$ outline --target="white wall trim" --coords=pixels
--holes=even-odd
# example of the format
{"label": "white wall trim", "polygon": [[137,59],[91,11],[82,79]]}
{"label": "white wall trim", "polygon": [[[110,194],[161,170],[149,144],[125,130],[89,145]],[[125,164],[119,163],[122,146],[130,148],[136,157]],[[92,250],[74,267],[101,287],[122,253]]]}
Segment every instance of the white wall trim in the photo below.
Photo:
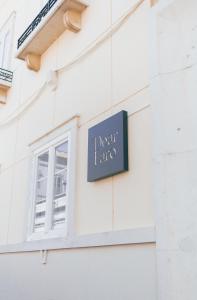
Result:
{"label": "white wall trim", "polygon": [[44,250],[72,249],[80,248],[97,247],[109,246],[128,245],[134,244],[155,243],[156,241],[155,228],[152,226],[146,227],[124,230],[107,232],[76,236],[68,236],[68,239],[62,238],[45,240],[31,241],[21,243],[17,244],[3,245],[0,246],[0,254],[11,253],[34,252]]}

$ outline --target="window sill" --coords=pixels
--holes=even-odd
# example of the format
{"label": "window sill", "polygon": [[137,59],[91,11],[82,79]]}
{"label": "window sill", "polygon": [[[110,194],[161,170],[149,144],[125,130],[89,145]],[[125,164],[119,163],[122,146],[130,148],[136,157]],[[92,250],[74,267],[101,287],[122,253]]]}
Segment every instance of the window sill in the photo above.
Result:
{"label": "window sill", "polygon": [[133,244],[156,243],[155,227],[146,227],[144,228],[139,228],[117,231],[113,231],[109,232],[99,233],[77,236],[65,238],[60,238],[44,240],[31,241],[18,244],[13,244],[2,246],[0,246],[0,254],[7,253],[32,252],[44,250],[72,249],[79,248],[98,247],[109,246],[126,245]]}

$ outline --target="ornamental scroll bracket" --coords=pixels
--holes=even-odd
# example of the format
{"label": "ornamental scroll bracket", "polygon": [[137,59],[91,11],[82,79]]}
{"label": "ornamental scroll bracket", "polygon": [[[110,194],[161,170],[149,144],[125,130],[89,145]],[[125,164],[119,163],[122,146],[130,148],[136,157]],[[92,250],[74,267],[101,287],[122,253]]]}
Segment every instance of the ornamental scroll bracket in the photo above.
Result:
{"label": "ornamental scroll bracket", "polygon": [[73,10],[69,10],[65,12],[63,16],[63,23],[65,27],[65,29],[67,29],[71,31],[76,33],[81,30],[81,13],[77,11]]}
{"label": "ornamental scroll bracket", "polygon": [[38,71],[40,70],[41,62],[41,56],[30,53],[28,53],[25,58],[26,64],[28,68],[29,69],[34,71]]}

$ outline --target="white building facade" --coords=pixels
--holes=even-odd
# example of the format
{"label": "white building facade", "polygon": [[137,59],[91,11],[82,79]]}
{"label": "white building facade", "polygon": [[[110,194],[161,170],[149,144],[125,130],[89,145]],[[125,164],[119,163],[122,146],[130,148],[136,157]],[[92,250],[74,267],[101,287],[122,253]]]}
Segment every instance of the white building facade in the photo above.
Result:
{"label": "white building facade", "polygon": [[[197,41],[196,0],[170,0],[44,0],[24,1],[0,0],[0,204],[0,299],[5,300],[78,300],[186,300],[196,300],[196,212],[195,155],[197,142],[195,129],[196,115],[196,79]],[[91,182],[87,177],[89,163],[88,134],[90,129],[122,111],[126,111],[128,118],[128,171]],[[109,152],[100,163],[114,159],[113,155]],[[100,143],[109,143],[109,136]]]}

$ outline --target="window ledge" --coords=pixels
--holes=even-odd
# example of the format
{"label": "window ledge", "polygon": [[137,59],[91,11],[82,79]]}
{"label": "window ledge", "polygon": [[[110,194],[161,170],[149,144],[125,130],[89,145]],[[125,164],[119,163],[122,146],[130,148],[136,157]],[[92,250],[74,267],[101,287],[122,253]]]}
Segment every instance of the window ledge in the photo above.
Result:
{"label": "window ledge", "polygon": [[39,71],[40,65],[41,56],[49,47],[66,29],[70,30],[74,32],[78,32],[81,28],[81,15],[87,6],[87,3],[83,0],[49,0],[27,29],[21,36],[18,40],[18,49],[16,57],[22,60],[25,60],[28,68],[35,71]]}
{"label": "window ledge", "polygon": [[70,237],[66,238],[61,238],[45,240],[32,241],[26,242],[19,244],[14,244],[10,245],[0,246],[0,254],[7,253],[30,252],[34,252],[44,250],[70,249],[80,248],[95,247],[113,246],[122,245],[137,244],[152,243],[156,242],[155,230],[154,226],[151,227],[139,228],[124,230],[99,233],[77,236]]}

